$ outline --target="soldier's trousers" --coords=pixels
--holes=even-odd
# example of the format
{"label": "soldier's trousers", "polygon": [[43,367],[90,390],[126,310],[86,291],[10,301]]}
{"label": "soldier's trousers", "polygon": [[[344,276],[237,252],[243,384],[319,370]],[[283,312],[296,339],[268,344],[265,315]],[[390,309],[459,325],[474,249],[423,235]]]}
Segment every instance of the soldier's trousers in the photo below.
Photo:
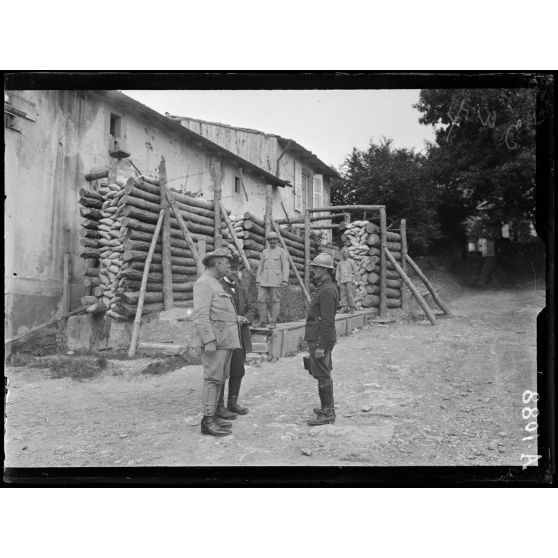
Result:
{"label": "soldier's trousers", "polygon": [[203,413],[206,417],[215,415],[220,394],[223,387],[230,373],[230,365],[233,352],[233,349],[218,349],[213,352],[207,352],[202,350],[201,357],[203,368],[203,376],[202,399]]}
{"label": "soldier's trousers", "polygon": [[332,386],[331,369],[332,371],[332,351],[335,343],[330,344],[325,350],[323,358],[315,358],[315,352],[317,348],[317,343],[309,341],[308,344],[310,359],[311,374],[318,382],[318,386],[324,388],[322,387]]}
{"label": "soldier's trousers", "polygon": [[276,322],[280,311],[281,289],[280,287],[268,287],[260,286],[258,289],[258,295],[257,299],[258,303],[258,313],[259,311],[261,321],[267,321]]}
{"label": "soldier's trousers", "polygon": [[355,294],[355,286],[353,282],[349,281],[349,282],[339,284],[340,298],[340,304],[343,309],[345,307],[354,308],[355,306],[354,298]]}

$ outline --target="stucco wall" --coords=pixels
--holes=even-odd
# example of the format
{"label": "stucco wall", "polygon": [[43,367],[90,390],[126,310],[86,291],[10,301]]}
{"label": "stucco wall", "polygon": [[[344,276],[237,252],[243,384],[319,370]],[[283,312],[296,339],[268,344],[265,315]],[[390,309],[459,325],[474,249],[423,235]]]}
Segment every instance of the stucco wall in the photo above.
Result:
{"label": "stucco wall", "polygon": [[[28,113],[31,119],[17,117],[18,131],[5,128],[6,195],[5,214],[5,323],[7,336],[14,336],[50,319],[61,312],[64,252],[71,253],[71,307],[75,309],[84,293],[82,285],[84,262],[80,257],[79,235],[80,219],[78,203],[79,188],[89,186],[84,175],[93,168],[108,165],[110,158],[108,153],[110,118],[111,112],[122,117],[122,137],[135,165],[143,171],[154,171],[164,154],[171,188],[202,194],[206,199],[213,199],[213,183],[221,164],[196,145],[190,145],[179,131],[171,131],[165,126],[152,123],[130,111],[115,107],[103,97],[83,91],[9,91],[14,106]],[[260,208],[256,192],[263,189],[246,170],[244,176],[252,195],[254,210]],[[233,190],[236,168],[225,162],[222,167],[224,191],[232,183]],[[120,168],[129,168],[122,161]]]}

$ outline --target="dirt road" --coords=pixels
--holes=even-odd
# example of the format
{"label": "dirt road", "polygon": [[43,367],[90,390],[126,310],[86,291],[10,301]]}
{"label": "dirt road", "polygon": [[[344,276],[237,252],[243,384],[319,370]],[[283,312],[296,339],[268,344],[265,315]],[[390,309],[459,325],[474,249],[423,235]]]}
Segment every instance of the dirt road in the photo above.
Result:
{"label": "dirt road", "polygon": [[199,435],[201,376],[200,366],[188,367],[158,376],[104,376],[80,382],[70,379],[50,379],[44,372],[22,368],[8,368],[9,385],[6,444],[7,466],[146,466],[221,465],[521,465],[520,454],[536,454],[536,443],[522,440],[527,422],[522,416],[524,390],[536,391],[536,315],[544,305],[544,290],[468,291],[450,302],[455,317],[442,319],[435,328],[422,321],[392,323],[388,326],[369,326],[339,341],[334,351],[334,385],[338,417],[335,425],[310,428],[305,425],[318,401],[316,382],[301,367],[301,355],[247,369],[240,401],[251,409],[249,414],[234,421],[233,435],[222,439]]}

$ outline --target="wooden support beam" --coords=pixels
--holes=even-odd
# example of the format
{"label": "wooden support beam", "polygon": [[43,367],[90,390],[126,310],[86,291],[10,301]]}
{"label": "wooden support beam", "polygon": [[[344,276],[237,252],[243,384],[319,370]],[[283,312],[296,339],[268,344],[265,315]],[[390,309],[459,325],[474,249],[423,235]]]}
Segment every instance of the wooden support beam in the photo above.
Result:
{"label": "wooden support beam", "polygon": [[408,287],[419,303],[432,325],[436,325],[436,319],[433,312],[417,289],[412,282],[408,276],[397,262],[393,256],[386,247],[383,251],[401,277],[403,281]]}
{"label": "wooden support beam", "polygon": [[88,305],[82,305],[76,309],[72,311],[62,315],[46,323],[31,329],[26,332],[5,340],[5,346],[25,337],[29,336],[57,323],[70,317],[81,313],[85,311]]}
{"label": "wooden support beam", "polygon": [[215,249],[220,248],[222,245],[221,218],[220,205],[222,194],[222,161],[218,159],[218,169],[213,173],[214,177],[214,243]]}
{"label": "wooden support beam", "polygon": [[310,277],[310,256],[311,252],[310,241],[310,212],[307,208],[304,214],[305,221],[304,225],[304,281],[307,291],[309,291]]}
{"label": "wooden support beam", "polygon": [[[172,212],[180,228],[189,247],[193,257],[196,262],[199,274],[203,273],[203,265],[198,253],[193,239],[186,225],[168,188],[168,183],[164,187],[164,191]],[[215,222],[218,221],[217,215],[215,215]],[[220,212],[218,208],[218,213],[220,218]],[[172,253],[172,247],[171,249],[171,255]]]}
{"label": "wooden support beam", "polygon": [[310,296],[308,291],[301,276],[300,275],[286,245],[283,239],[279,227],[272,219],[271,224],[273,229],[279,236],[279,240],[282,247],[286,250],[290,266],[294,273],[296,278],[300,285],[302,289],[304,295],[309,305],[310,303]]}
{"label": "wooden support beam", "polygon": [[411,267],[423,282],[432,296],[433,300],[446,315],[451,316],[452,314],[450,310],[441,300],[433,286],[419,267],[410,256],[406,253],[406,262],[408,262]]}
{"label": "wooden support beam", "polygon": [[170,221],[170,206],[166,192],[167,180],[166,163],[163,155],[159,167],[159,179],[161,192],[160,201],[160,207],[163,212],[162,235],[162,261],[163,283],[162,287],[163,293],[163,302],[165,311],[173,308],[172,271]]}
{"label": "wooden support beam", "polygon": [[239,167],[239,171],[241,184],[244,194],[246,202],[247,201],[249,201],[249,199],[245,185],[243,173],[243,171],[241,167]]}
{"label": "wooden support beam", "polygon": [[147,257],[145,263],[137,306],[130,345],[128,353],[129,358],[133,358],[136,351],[139,332],[147,283],[149,272],[149,270],[157,241],[161,229],[164,216],[164,210],[162,209],[160,213]]}
{"label": "wooden support beam", "polygon": [[271,231],[271,225],[273,198],[273,186],[269,184],[266,187],[266,196],[265,215],[264,220],[265,240],[268,236]]}
{"label": "wooden support beam", "polygon": [[312,212],[311,213],[328,211],[332,212],[349,211],[360,211],[364,210],[375,211],[379,211],[383,208],[385,210],[385,205],[347,205],[345,206],[327,206],[319,208],[310,208],[306,211]]}
{"label": "wooden support beam", "polygon": [[251,267],[244,252],[242,245],[239,240],[234,230],[234,228],[228,216],[225,207],[221,201],[219,206],[222,213],[223,218],[227,226],[232,239],[234,244],[238,251],[241,257],[246,269],[248,273],[251,273]]}
{"label": "wooden support beam", "polygon": [[378,313],[380,317],[385,317],[387,308],[386,295],[386,252],[387,248],[386,221],[386,211],[383,205],[380,209],[380,260],[380,301]]}
{"label": "wooden support beam", "polygon": [[[407,247],[406,224],[406,219],[401,219],[400,224],[401,251],[401,266],[404,272],[407,273],[407,261],[406,259],[408,247]],[[403,284],[401,291],[402,310],[407,311],[408,307],[409,293],[405,286]]]}

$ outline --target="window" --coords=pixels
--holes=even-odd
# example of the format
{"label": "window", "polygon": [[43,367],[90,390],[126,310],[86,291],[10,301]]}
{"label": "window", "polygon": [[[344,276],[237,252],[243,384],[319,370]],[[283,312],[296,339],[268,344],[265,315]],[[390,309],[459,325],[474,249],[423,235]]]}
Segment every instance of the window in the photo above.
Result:
{"label": "window", "polygon": [[117,139],[121,138],[122,126],[121,127],[122,121],[121,117],[111,112],[110,117],[110,134],[113,138]]}
{"label": "window", "polygon": [[237,194],[241,193],[241,180],[239,177],[235,176],[234,181],[234,193]]}
{"label": "window", "polygon": [[322,175],[313,175],[313,208],[323,207],[323,179]]}
{"label": "window", "polygon": [[302,211],[302,198],[304,190],[303,187],[303,179],[302,170],[299,164],[298,165],[295,160],[294,192],[293,190],[294,200],[294,210],[300,212]]}

